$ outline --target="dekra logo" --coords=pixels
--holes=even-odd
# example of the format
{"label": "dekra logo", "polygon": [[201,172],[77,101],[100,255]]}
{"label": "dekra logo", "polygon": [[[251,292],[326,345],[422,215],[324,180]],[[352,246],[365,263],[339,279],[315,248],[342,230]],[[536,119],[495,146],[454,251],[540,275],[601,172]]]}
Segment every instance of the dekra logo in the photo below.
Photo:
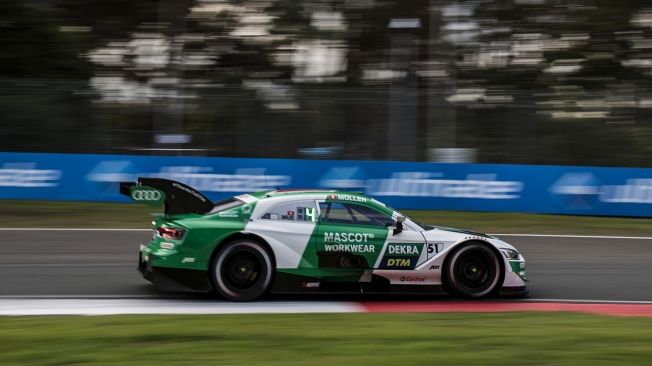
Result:
{"label": "dekra logo", "polygon": [[387,253],[389,254],[408,255],[419,255],[420,251],[417,245],[403,244],[389,244],[387,249]]}

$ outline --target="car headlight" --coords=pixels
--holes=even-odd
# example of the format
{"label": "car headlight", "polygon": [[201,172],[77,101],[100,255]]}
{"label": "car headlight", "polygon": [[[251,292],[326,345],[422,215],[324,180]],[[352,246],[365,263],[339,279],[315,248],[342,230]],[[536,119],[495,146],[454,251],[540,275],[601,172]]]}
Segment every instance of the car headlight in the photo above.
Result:
{"label": "car headlight", "polygon": [[519,258],[519,253],[515,250],[506,248],[502,248],[500,249],[503,254],[509,260],[518,260]]}

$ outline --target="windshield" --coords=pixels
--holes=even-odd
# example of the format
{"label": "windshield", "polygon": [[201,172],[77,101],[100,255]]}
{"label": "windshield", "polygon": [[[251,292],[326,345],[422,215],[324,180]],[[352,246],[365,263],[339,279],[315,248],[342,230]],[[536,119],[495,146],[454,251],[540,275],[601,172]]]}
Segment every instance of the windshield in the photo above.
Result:
{"label": "windshield", "polygon": [[433,230],[434,228],[434,226],[418,221],[414,219],[408,215],[402,212],[398,211],[395,212],[397,212],[404,216],[409,220],[417,225],[422,229],[425,231]]}
{"label": "windshield", "polygon": [[238,207],[244,204],[244,202],[234,197],[232,197],[227,199],[213,203],[215,204],[214,208],[208,213],[211,214],[216,213],[228,210],[233,208]]}
{"label": "windshield", "polygon": [[423,223],[414,219],[408,215],[400,211],[396,210],[381,202],[377,200],[372,198],[372,202],[378,205],[381,205],[392,211],[397,213],[405,217],[423,230],[426,231],[433,230],[434,226]]}

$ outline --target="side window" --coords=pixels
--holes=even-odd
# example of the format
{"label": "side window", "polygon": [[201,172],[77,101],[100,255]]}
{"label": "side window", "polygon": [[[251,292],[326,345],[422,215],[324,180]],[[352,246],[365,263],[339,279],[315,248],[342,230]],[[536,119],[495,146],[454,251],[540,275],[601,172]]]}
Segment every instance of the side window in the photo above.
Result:
{"label": "side window", "polygon": [[316,210],[316,206],[314,201],[296,201],[292,202],[289,202],[276,205],[259,218],[261,219],[270,220],[300,222],[316,222],[317,215]]}
{"label": "side window", "polygon": [[378,226],[386,226],[394,221],[390,217],[380,212],[366,206],[351,203],[329,202],[322,202],[320,205],[320,221],[329,223],[352,224]]}

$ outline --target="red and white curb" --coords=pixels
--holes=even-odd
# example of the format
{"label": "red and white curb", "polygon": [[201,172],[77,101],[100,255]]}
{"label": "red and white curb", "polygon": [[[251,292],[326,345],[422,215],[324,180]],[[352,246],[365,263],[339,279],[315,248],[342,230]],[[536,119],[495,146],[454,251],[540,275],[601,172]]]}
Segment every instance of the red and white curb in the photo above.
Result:
{"label": "red and white curb", "polygon": [[376,312],[395,313],[399,312],[416,313],[494,313],[517,312],[565,312],[586,313],[603,315],[620,316],[652,317],[652,303],[607,303],[585,302],[551,302],[519,301],[499,301],[463,302],[459,301],[451,302],[429,302],[392,302],[362,303],[367,312]]}
{"label": "red and white curb", "polygon": [[179,314],[284,314],[307,313],[494,313],[517,312],[569,312],[619,316],[652,317],[652,302],[588,302],[559,300],[555,301],[381,301],[276,301],[241,303],[205,300],[134,298],[72,298],[0,298],[0,316],[61,315],[80,315],[93,316],[97,315],[156,314],[164,315]]}

